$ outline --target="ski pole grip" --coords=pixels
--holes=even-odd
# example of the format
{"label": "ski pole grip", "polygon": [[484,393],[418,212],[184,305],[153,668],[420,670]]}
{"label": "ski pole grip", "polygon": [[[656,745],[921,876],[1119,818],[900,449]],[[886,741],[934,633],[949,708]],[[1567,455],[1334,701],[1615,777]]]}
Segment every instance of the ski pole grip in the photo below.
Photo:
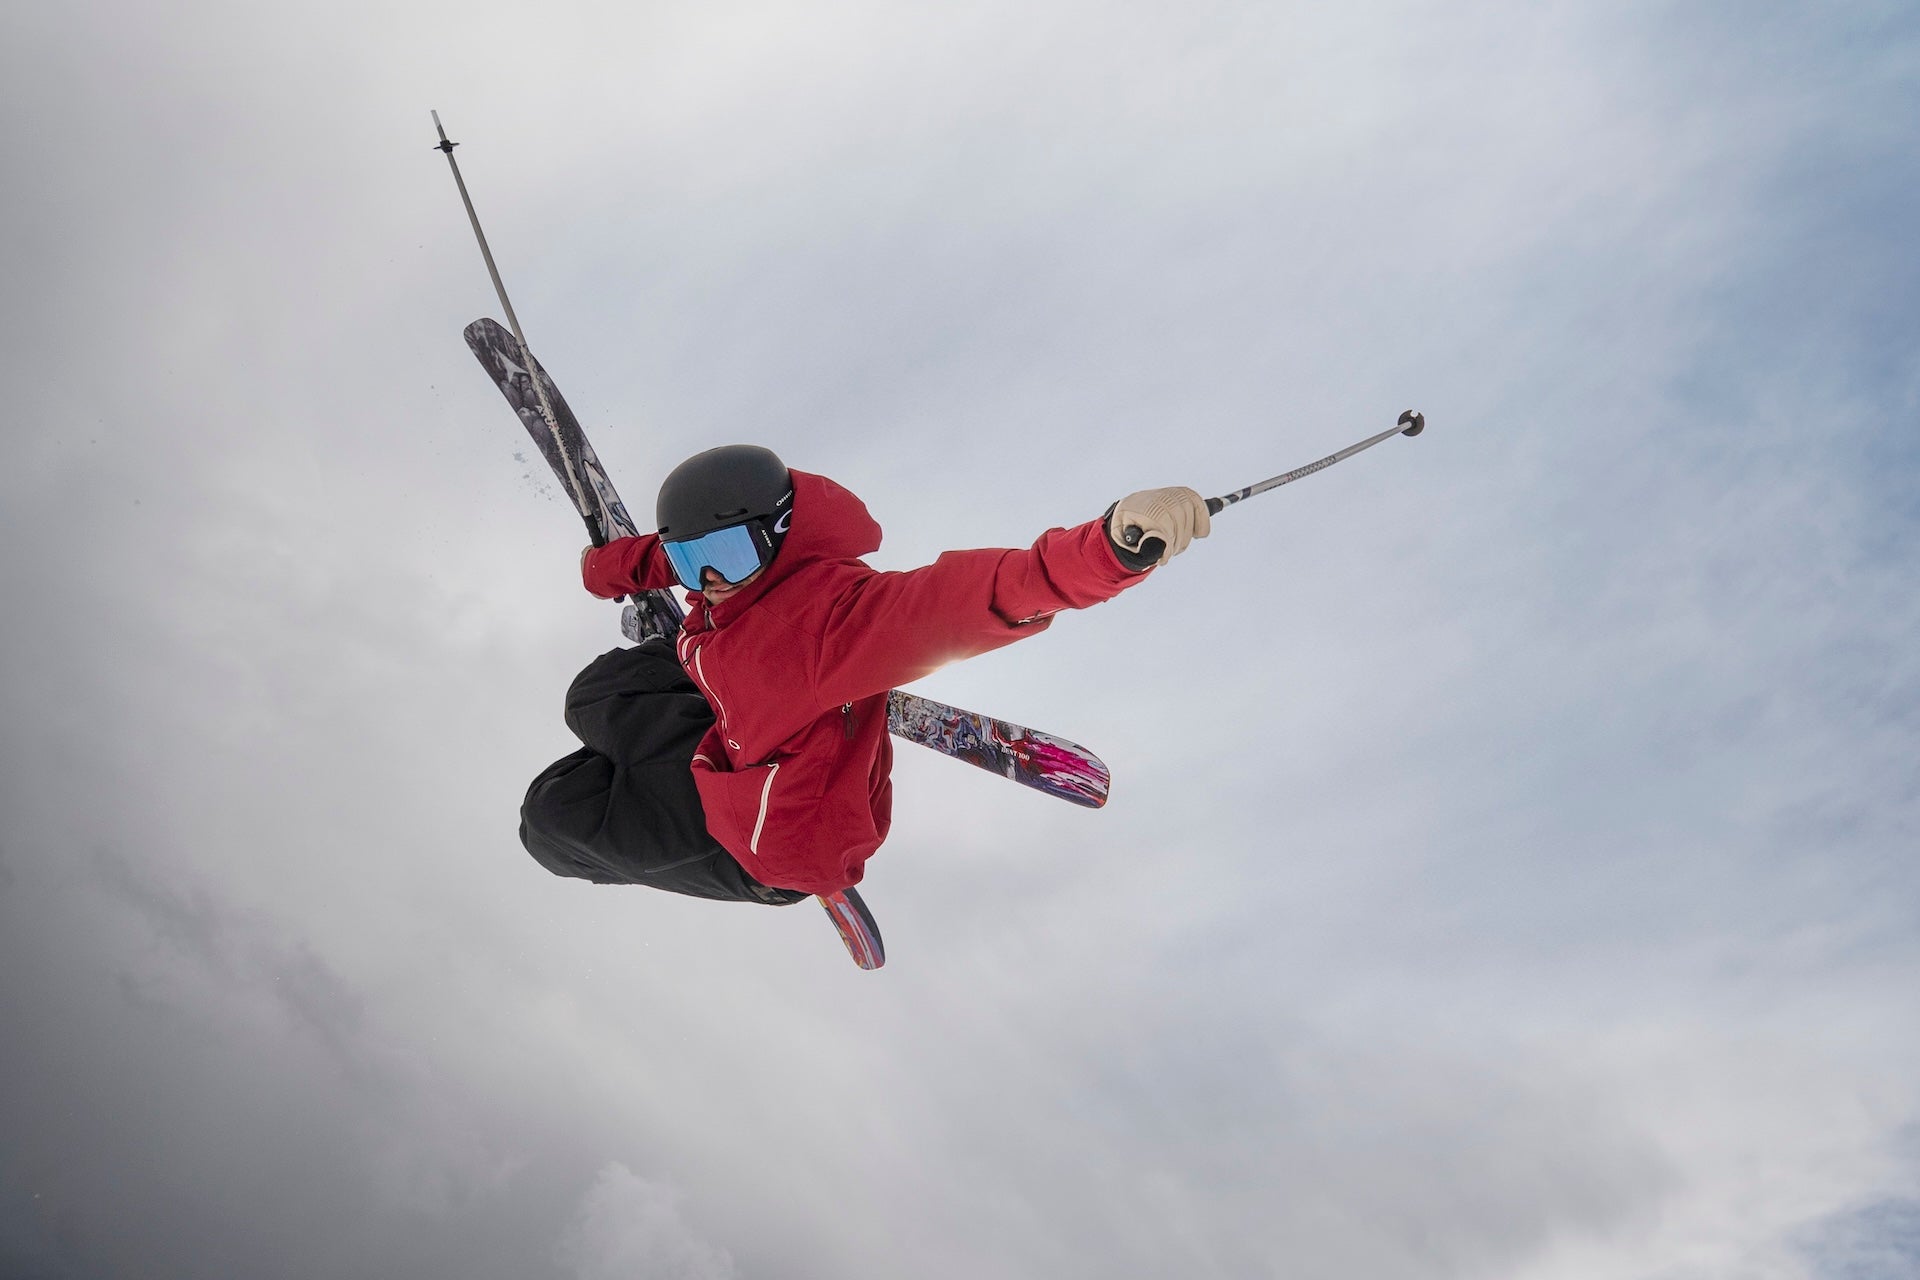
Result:
{"label": "ski pole grip", "polygon": [[[1158,538],[1148,540],[1145,546],[1140,543],[1144,532],[1139,526],[1128,524],[1122,532],[1122,541],[1126,547],[1157,559],[1160,552],[1164,550],[1164,543]],[[1211,497],[1204,501],[1210,516],[1219,514],[1227,504],[1221,497]]]}

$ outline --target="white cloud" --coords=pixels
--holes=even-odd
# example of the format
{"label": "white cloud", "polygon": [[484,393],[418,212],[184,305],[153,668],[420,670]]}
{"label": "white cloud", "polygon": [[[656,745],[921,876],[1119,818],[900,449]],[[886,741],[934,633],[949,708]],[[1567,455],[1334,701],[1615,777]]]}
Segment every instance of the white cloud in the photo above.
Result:
{"label": "white cloud", "polygon": [[681,1214],[681,1195],[670,1186],[638,1177],[622,1163],[614,1162],[604,1167],[588,1190],[556,1251],[560,1260],[578,1280],[731,1280],[737,1274],[729,1253],[702,1240]]}

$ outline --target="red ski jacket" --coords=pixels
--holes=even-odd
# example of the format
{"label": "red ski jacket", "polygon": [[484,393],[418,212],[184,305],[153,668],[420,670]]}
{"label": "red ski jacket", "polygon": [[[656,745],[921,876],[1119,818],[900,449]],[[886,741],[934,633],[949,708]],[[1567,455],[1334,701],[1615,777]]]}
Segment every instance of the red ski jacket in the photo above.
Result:
{"label": "red ski jacket", "polygon": [[[883,532],[859,498],[828,478],[793,470],[794,500],[790,530],[764,573],[715,607],[694,592],[677,650],[682,664],[707,697],[716,717],[691,762],[710,833],[762,884],[826,894],[856,884],[890,828],[892,748],[887,729],[886,693],[952,661],[988,652],[1044,630],[1055,612],[1099,604],[1147,576],[1121,566],[1100,520],[1044,533],[1029,550],[986,549],[946,552],[931,565],[905,572],[877,572],[857,558],[879,549]],[[676,585],[656,534],[615,540],[586,556],[582,571],[585,588],[601,598]]]}

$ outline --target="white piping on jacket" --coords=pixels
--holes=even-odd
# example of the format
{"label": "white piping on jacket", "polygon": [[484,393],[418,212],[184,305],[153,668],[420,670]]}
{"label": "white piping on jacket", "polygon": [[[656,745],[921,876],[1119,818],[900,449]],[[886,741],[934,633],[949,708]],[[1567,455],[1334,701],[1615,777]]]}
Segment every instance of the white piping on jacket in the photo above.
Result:
{"label": "white piping on jacket", "polygon": [[[692,642],[692,638],[683,632],[679,642],[682,647],[682,662],[687,651],[691,652],[693,672],[703,692],[715,707],[724,739],[727,720],[725,708],[705,674],[701,647]],[[749,852],[758,857],[758,844],[768,812],[772,786],[780,765],[775,763],[768,766],[768,777],[763,787],[759,811],[749,843]],[[718,768],[702,755],[696,754],[695,758],[708,764],[708,768]],[[727,744],[737,750],[739,745],[726,737]]]}
{"label": "white piping on jacket", "polygon": [[758,857],[757,847],[767,815],[771,790],[775,778],[780,767],[778,763],[768,765],[768,776],[763,788],[759,814],[749,842],[749,851]]}
{"label": "white piping on jacket", "polygon": [[727,717],[724,706],[704,672],[702,657],[702,651],[698,646],[692,649],[694,667],[702,686],[718,712],[722,730],[726,728]]}

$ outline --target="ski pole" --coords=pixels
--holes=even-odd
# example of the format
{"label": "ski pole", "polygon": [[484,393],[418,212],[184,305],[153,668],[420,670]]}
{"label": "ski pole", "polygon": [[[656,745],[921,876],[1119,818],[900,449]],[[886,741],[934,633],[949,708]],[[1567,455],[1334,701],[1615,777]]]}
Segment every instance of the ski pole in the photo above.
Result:
{"label": "ski pole", "polygon": [[[1425,428],[1424,414],[1408,409],[1400,415],[1394,427],[1356,443],[1309,464],[1225,495],[1206,499],[1209,515],[1217,515],[1227,506],[1317,472],[1396,435],[1416,436]],[[1129,525],[1123,532],[1122,540],[1129,549],[1147,550],[1140,545],[1143,532],[1138,526]]]}
{"label": "ski pole", "polygon": [[597,515],[597,506],[589,500],[574,459],[565,448],[557,418],[516,315],[508,297],[452,151],[458,144],[450,141],[434,109],[431,113],[440,141],[433,149],[441,151],[447,158],[489,274],[521,353],[542,414],[566,468],[565,479],[574,492],[577,507],[585,516],[594,546],[603,546],[610,540]]}

